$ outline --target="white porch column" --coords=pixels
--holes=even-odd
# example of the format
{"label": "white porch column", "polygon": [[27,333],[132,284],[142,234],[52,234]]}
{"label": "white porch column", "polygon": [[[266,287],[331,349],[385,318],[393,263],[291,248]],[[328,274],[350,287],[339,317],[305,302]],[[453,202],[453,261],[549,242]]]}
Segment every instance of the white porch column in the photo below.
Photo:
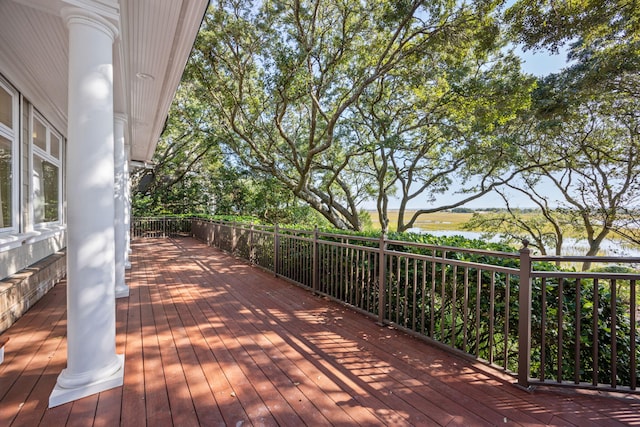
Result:
{"label": "white porch column", "polygon": [[49,401],[51,407],[118,386],[123,384],[124,359],[115,352],[115,275],[114,214],[114,172],[113,43],[118,29],[106,19],[81,8],[67,8],[62,11],[69,30],[68,134],[67,190],[68,228],[67,257],[67,366],[59,376]]}
{"label": "white porch column", "polygon": [[124,183],[125,195],[125,200],[124,198],[125,206],[124,223],[125,231],[125,268],[130,270],[131,266],[130,258],[131,250],[131,194],[130,171],[129,167],[130,153],[130,145],[125,142],[125,152],[124,173],[125,185]]}
{"label": "white porch column", "polygon": [[116,114],[114,130],[115,134],[115,218],[114,227],[115,225],[115,294],[116,298],[129,297],[129,288],[126,283],[125,278],[125,264],[127,255],[125,221],[126,209],[125,205],[126,195],[125,187],[127,184],[125,177],[125,165],[126,161],[125,150],[125,134],[126,116],[122,114]]}

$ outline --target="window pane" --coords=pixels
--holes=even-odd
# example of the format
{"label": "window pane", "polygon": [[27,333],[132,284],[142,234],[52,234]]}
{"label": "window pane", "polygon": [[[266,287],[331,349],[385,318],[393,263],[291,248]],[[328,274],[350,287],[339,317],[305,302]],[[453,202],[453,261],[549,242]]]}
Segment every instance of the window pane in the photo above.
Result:
{"label": "window pane", "polygon": [[59,186],[58,175],[58,167],[46,161],[43,163],[43,167],[45,179],[45,193],[44,191],[45,199],[45,216],[44,221],[49,222],[58,221],[58,190]]}
{"label": "window pane", "polygon": [[0,137],[0,228],[4,228],[12,226],[12,152],[12,145],[10,140]]}
{"label": "window pane", "polygon": [[59,221],[58,207],[59,203],[58,196],[59,187],[58,186],[58,167],[43,159],[34,155],[34,218],[36,223],[51,222]]}
{"label": "window pane", "polygon": [[51,155],[57,159],[61,158],[60,157],[60,139],[52,133],[51,132],[50,139],[50,151]]}
{"label": "window pane", "polygon": [[10,93],[0,86],[0,123],[1,123],[10,128],[13,128],[13,99]]}
{"label": "window pane", "polygon": [[38,120],[38,119],[34,117],[33,126],[33,141],[36,146],[45,151],[46,151],[46,128],[43,123]]}

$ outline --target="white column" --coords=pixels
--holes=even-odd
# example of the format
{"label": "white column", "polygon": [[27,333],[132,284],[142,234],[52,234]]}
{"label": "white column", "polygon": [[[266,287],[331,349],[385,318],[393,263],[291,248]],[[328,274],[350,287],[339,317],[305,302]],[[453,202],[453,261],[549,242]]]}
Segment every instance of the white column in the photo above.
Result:
{"label": "white column", "polygon": [[125,268],[130,270],[131,266],[130,258],[131,250],[131,195],[130,172],[129,168],[130,152],[130,148],[129,144],[125,144],[125,151],[124,173],[125,185],[125,214],[124,218],[125,234]]}
{"label": "white column", "polygon": [[125,187],[127,183],[125,177],[125,165],[126,161],[125,150],[125,134],[126,116],[122,114],[116,114],[114,126],[115,138],[115,154],[114,158],[115,164],[115,220],[114,224],[115,230],[115,293],[116,298],[129,297],[129,288],[126,283],[125,278],[125,265],[127,252],[126,241],[125,218],[125,204],[126,194]]}
{"label": "white column", "polygon": [[68,119],[67,195],[68,225],[67,258],[67,366],[58,377],[56,385],[49,399],[49,408],[123,384],[124,359],[115,352],[115,266],[114,223],[114,172],[113,43],[118,29],[108,21],[97,15],[79,8],[67,8],[62,11],[69,30]]}

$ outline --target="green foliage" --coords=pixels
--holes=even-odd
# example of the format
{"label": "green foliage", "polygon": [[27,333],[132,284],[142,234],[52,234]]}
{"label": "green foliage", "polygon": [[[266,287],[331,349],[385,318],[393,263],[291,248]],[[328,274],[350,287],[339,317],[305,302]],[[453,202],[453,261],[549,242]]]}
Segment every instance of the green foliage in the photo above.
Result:
{"label": "green foliage", "polygon": [[[521,238],[524,234],[544,253],[546,246],[555,246],[559,255],[564,237],[577,236],[586,240],[589,246],[585,255],[596,256],[602,242],[622,219],[634,219],[626,213],[636,206],[640,195],[640,123],[638,95],[640,52],[638,45],[638,9],[623,1],[536,2],[520,0],[507,12],[514,34],[518,34],[529,47],[553,47],[574,37],[579,39],[572,47],[570,56],[576,62],[560,72],[540,79],[533,93],[531,108],[521,118],[520,150],[512,160],[524,169],[517,179],[506,185],[528,197],[542,212],[542,216],[525,218],[516,210],[509,209],[508,214],[484,219],[477,217],[472,225],[484,230],[510,238]],[[616,64],[621,60],[616,56],[619,49],[625,50],[625,65],[608,71],[603,68],[603,63]],[[545,190],[551,186],[560,199],[553,200]],[[502,190],[497,190],[509,208],[509,201]],[[588,261],[582,268],[590,268]]]}
{"label": "green foliage", "polygon": [[[522,158],[533,166],[528,173],[523,175],[519,190],[525,193],[543,209],[549,222],[553,223],[553,213],[549,206],[553,203],[539,188],[543,185],[551,185],[561,194],[563,213],[569,224],[581,230],[589,245],[586,255],[596,255],[600,244],[631,205],[635,206],[640,196],[640,122],[638,98],[621,92],[603,93],[571,86],[572,70],[560,75],[553,75],[543,80],[535,96],[535,109],[527,120],[533,127],[522,142]],[[563,228],[561,223],[555,222],[556,234]]]}
{"label": "green foliage", "polygon": [[223,221],[232,223],[247,224],[261,224],[260,219],[256,217],[245,215],[197,215],[193,217],[219,221]]}
{"label": "green foliage", "polygon": [[[532,108],[523,118],[523,132],[521,155],[516,159],[532,166],[514,187],[531,198],[542,210],[560,244],[564,226],[555,220],[548,207],[558,202],[549,199],[539,188],[549,185],[561,193],[561,201],[566,213],[573,216],[570,228],[578,225],[589,245],[587,255],[596,255],[603,239],[624,220],[628,224],[635,223],[634,215],[625,215],[629,211],[634,212],[640,192],[637,182],[640,169],[639,133],[640,57],[640,8],[635,0],[559,0],[518,0],[506,11],[505,17],[510,26],[510,34],[527,48],[556,50],[569,43],[569,59],[574,61],[559,73],[540,79],[534,92]],[[633,233],[621,232],[626,237],[633,241]]]}
{"label": "green foliage", "polygon": [[363,229],[358,204],[375,196],[383,202],[396,182],[407,184],[402,193],[403,201],[443,193],[455,179],[480,175],[484,182],[477,188],[464,190],[469,193],[488,192],[508,158],[509,144],[495,134],[515,117],[518,110],[526,107],[533,81],[520,73],[518,59],[502,50],[504,43],[495,14],[495,2],[475,1],[467,4],[447,1],[368,2],[298,1],[241,2],[220,0],[211,4],[184,77],[192,86],[190,94],[202,108],[198,124],[207,123],[220,134],[220,143],[253,173],[264,172],[339,228]]}
{"label": "green foliage", "polygon": [[514,3],[505,14],[506,20],[510,23],[512,35],[527,48],[538,49],[549,49],[555,52],[566,43],[570,43],[569,58],[576,62],[568,71],[572,78],[572,85],[580,90],[625,92],[637,96],[640,92],[640,81],[636,78],[640,68],[640,8],[636,0],[521,0]]}
{"label": "green foliage", "polygon": [[[543,377],[572,382],[577,377],[580,382],[592,382],[594,374],[598,383],[610,383],[612,379],[613,329],[613,319],[616,326],[616,381],[618,385],[631,385],[631,377],[638,374],[631,370],[631,328],[637,327],[630,324],[629,301],[622,299],[617,288],[615,296],[612,292],[611,281],[603,280],[596,286],[593,280],[562,281],[562,292],[559,298],[560,282],[554,279],[543,282],[538,280],[533,283],[532,325],[532,375],[539,378]],[[577,356],[580,362],[577,373],[573,365]],[[627,296],[629,282],[617,284],[626,289]],[[546,309],[543,312],[542,299],[544,293]],[[640,337],[636,337],[636,352],[640,343]],[[612,300],[616,305],[616,313],[612,312]],[[541,314],[546,312],[546,319],[544,323]],[[598,305],[594,303],[596,290]],[[560,331],[562,335],[562,345],[560,345]],[[581,293],[577,294],[577,284]],[[597,359],[593,358],[597,352]]]}
{"label": "green foliage", "polygon": [[314,223],[322,221],[314,210],[294,196],[292,192],[269,174],[249,170],[237,157],[223,151],[220,130],[214,125],[202,121],[202,113],[207,111],[206,105],[192,95],[193,85],[188,81],[183,81],[174,100],[174,104],[154,157],[152,168],[135,171],[134,178],[134,188],[132,204],[134,216],[147,216],[188,213],[202,215],[245,215],[254,216],[267,223],[289,222],[294,223]]}

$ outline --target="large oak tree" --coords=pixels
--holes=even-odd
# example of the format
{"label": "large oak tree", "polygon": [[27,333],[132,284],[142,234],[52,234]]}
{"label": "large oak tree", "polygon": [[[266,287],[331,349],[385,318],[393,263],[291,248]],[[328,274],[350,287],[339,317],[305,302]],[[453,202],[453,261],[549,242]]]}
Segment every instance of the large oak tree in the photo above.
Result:
{"label": "large oak tree", "polygon": [[[203,112],[221,135],[221,141],[251,169],[274,177],[299,198],[309,204],[338,228],[360,229],[362,225],[358,210],[362,202],[380,195],[389,178],[363,172],[373,163],[384,162],[385,148],[391,144],[418,162],[400,167],[395,157],[396,182],[405,183],[402,191],[407,201],[419,197],[426,189],[428,194],[440,191],[450,183],[451,176],[438,177],[439,170],[460,171],[462,165],[471,168],[472,162],[463,162],[456,156],[477,157],[476,168],[481,164],[479,146],[491,144],[474,127],[479,105],[466,107],[492,83],[469,92],[469,84],[479,84],[499,68],[489,65],[487,52],[498,50],[495,2],[405,1],[400,2],[343,0],[245,1],[222,0],[211,3],[185,77],[194,83],[194,93],[206,107]],[[355,123],[365,124],[373,97],[382,95],[386,104],[393,102],[394,93],[403,95],[424,86],[422,105],[409,100],[393,119],[397,137],[362,143],[362,128],[354,129]],[[450,98],[438,107],[438,98],[426,103],[430,89]],[[491,95],[503,90],[501,100],[506,100],[511,86],[505,80]],[[495,175],[481,184],[480,192],[492,185]],[[379,91],[386,81],[397,87],[391,91]],[[495,111],[498,104],[484,103],[484,111]],[[417,123],[412,129],[400,129],[412,120]],[[433,122],[432,129],[425,130],[421,123]],[[446,70],[431,76],[424,70]],[[466,130],[460,133],[462,119],[466,120]],[[464,171],[458,177],[474,175]],[[439,110],[431,115],[434,105]]]}

